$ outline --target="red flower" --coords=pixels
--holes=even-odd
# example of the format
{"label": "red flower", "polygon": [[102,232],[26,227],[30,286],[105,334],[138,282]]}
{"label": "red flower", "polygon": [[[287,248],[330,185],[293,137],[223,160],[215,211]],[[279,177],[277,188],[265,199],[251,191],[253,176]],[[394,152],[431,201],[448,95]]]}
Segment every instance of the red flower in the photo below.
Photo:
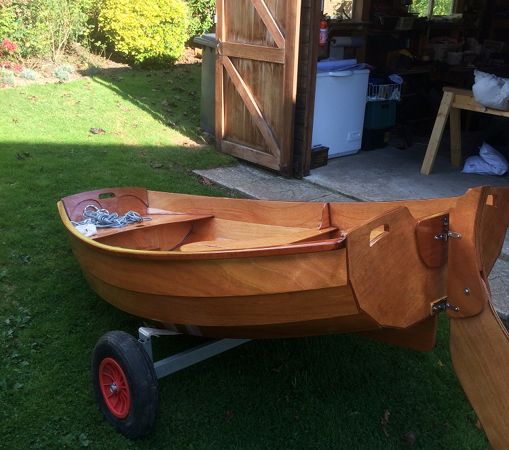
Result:
{"label": "red flower", "polygon": [[17,45],[9,39],[5,38],[6,39],[3,39],[1,47],[6,51],[9,53],[12,53],[16,51],[17,47]]}
{"label": "red flower", "polygon": [[0,68],[10,69],[11,68],[11,64],[13,64],[9,61],[0,61]]}

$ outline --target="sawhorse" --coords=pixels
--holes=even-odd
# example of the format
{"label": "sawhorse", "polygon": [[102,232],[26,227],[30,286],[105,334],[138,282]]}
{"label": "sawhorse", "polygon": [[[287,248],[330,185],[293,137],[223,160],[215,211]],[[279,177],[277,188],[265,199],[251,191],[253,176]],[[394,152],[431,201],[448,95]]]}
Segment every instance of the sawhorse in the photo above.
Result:
{"label": "sawhorse", "polygon": [[461,110],[471,111],[505,117],[509,117],[509,111],[503,111],[485,107],[476,102],[474,98],[471,90],[467,90],[448,87],[445,87],[443,96],[428,145],[421,169],[421,174],[425,175],[429,175],[433,166],[448,118],[450,116],[450,136],[451,162],[454,167],[459,167],[462,161],[461,148]]}

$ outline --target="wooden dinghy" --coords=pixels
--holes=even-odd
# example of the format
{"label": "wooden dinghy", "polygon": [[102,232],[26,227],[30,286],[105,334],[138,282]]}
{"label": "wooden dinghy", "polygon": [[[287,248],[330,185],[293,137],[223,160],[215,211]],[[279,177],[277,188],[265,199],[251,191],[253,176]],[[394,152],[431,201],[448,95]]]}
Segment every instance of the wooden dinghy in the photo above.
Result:
{"label": "wooden dinghy", "polygon": [[[282,202],[216,198],[150,191],[140,188],[106,189],[65,197],[58,204],[60,215],[70,237],[72,248],[91,287],[103,298],[122,311],[159,323],[168,330],[205,337],[244,339],[302,336],[359,331],[373,338],[418,350],[431,350],[435,343],[438,313],[445,312],[451,319],[451,353],[458,376],[494,447],[504,448],[509,427],[509,393],[505,393],[505,380],[509,378],[509,335],[494,312],[490,300],[488,276],[501,250],[509,220],[509,187],[478,187],[459,197],[393,202],[354,203]],[[94,236],[84,237],[71,222],[80,221],[88,204],[122,214],[132,209],[150,220],[118,228],[100,228]],[[125,435],[136,436],[137,432],[127,431],[117,426]],[[107,405],[106,416],[115,409]]]}

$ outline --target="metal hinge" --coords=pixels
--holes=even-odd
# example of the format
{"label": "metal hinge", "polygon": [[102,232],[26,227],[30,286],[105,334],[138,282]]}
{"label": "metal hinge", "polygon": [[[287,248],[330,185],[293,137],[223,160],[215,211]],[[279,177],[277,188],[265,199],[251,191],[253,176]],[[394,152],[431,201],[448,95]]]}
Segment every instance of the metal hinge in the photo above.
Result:
{"label": "metal hinge", "polygon": [[439,300],[431,304],[431,315],[433,315],[450,310],[455,312],[459,312],[460,308],[457,306],[453,305],[449,303],[447,297],[444,298]]}
{"label": "metal hinge", "polygon": [[434,239],[437,240],[442,240],[446,243],[450,238],[455,239],[460,239],[463,237],[460,233],[452,231],[449,230],[449,222],[448,217],[445,217],[443,223],[444,227],[442,232],[436,235],[435,235]]}
{"label": "metal hinge", "polygon": [[433,238],[437,240],[442,240],[446,242],[447,242],[449,238],[457,239],[461,239],[462,237],[462,235],[460,233],[451,231],[445,231],[443,232],[438,234]]}

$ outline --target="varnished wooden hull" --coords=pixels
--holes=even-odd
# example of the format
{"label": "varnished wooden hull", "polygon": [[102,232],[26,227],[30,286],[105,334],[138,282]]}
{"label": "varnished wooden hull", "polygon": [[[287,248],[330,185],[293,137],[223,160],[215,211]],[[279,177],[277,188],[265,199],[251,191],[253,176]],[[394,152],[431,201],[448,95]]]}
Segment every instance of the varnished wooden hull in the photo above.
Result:
{"label": "varnished wooden hull", "polygon": [[188,298],[164,295],[143,294],[114,287],[100,280],[87,276],[89,283],[98,294],[116,307],[131,314],[162,323],[167,327],[181,333],[214,338],[278,338],[342,333],[378,329],[378,325],[365,314],[360,313],[348,287],[316,290],[305,292],[270,294],[242,297]]}
{"label": "varnished wooden hull", "polygon": [[[238,200],[169,194],[135,189],[119,189],[113,202],[93,200],[106,190],[66,198],[59,206],[61,217],[69,233],[73,250],[91,287],[103,298],[116,307],[129,313],[186,333],[211,337],[268,338],[364,331],[376,338],[420,349],[430,349],[434,343],[436,323],[432,319],[431,304],[447,296],[447,258],[434,239],[437,218],[439,223],[457,203],[457,198],[418,201],[369,203],[302,203]],[[106,231],[96,239],[85,238],[70,224],[69,217],[76,219],[84,205],[95,201],[112,209],[141,209],[144,214],[157,210],[169,215],[159,223],[131,227],[128,231]],[[178,246],[169,250],[162,249],[162,241]],[[288,242],[287,236],[300,236],[298,242]],[[217,243],[219,247],[210,251],[206,247]],[[430,244],[420,244],[423,236]],[[239,248],[238,242],[246,244],[246,248]],[[373,230],[381,230],[373,238]]]}
{"label": "varnished wooden hull", "polygon": [[112,253],[89,245],[81,239],[71,236],[73,250],[91,287],[104,299],[116,307],[129,313],[153,321],[160,322],[189,334],[212,337],[261,338],[312,335],[377,329],[378,325],[360,312],[351,289],[347,281],[345,248],[324,252],[237,258],[169,260],[141,258],[131,255]]}

